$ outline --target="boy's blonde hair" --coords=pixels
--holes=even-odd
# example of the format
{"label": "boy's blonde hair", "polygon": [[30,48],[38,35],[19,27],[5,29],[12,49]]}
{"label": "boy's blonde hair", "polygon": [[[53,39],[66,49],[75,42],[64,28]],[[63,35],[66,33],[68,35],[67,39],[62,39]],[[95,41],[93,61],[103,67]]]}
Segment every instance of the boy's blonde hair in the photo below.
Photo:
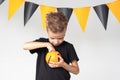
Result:
{"label": "boy's blonde hair", "polygon": [[68,22],[66,18],[62,12],[52,12],[46,15],[48,16],[46,16],[47,24],[46,28],[48,31],[48,29],[54,33],[63,32],[65,30],[66,30]]}

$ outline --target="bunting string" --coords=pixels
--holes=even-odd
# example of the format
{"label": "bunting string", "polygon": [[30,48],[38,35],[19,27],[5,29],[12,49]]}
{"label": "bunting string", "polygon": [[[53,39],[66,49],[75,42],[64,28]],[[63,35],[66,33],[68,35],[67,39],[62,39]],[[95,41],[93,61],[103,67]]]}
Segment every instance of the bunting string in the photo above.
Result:
{"label": "bunting string", "polygon": [[[24,5],[24,27],[26,24],[33,15],[34,13],[37,9],[39,7],[41,19],[42,21],[42,28],[45,29],[46,27],[46,18],[45,18],[47,13],[52,12],[63,12],[63,13],[68,21],[69,21],[70,18],[73,13],[74,13],[76,17],[78,22],[80,25],[82,31],[85,32],[87,22],[89,15],[90,9],[93,8],[95,12],[102,24],[105,30],[107,29],[107,24],[109,12],[110,11],[112,12],[118,21],[119,23],[120,21],[120,0],[114,1],[109,3],[93,6],[83,7],[71,8],[61,7],[57,7],[45,5],[38,4],[31,2],[23,0],[9,0],[8,7],[8,20],[10,20],[21,6]],[[0,5],[4,2],[6,1],[4,0],[0,0]]]}

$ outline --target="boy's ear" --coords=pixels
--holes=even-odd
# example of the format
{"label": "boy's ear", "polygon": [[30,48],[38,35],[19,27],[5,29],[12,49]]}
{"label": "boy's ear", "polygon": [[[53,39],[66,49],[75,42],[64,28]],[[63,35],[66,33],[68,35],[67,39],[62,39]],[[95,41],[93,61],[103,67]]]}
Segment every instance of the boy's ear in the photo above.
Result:
{"label": "boy's ear", "polygon": [[45,30],[45,33],[48,34],[48,32],[49,31]]}

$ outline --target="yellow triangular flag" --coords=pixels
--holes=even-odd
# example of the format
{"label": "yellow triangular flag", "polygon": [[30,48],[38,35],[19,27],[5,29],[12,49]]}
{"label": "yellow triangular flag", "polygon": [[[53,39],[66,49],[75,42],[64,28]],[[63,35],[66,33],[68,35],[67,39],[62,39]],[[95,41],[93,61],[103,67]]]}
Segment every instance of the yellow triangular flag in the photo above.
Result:
{"label": "yellow triangular flag", "polygon": [[48,6],[42,5],[40,5],[40,9],[42,21],[42,28],[45,29],[46,27],[46,14],[48,14],[50,12],[54,12],[58,9],[55,7]]}
{"label": "yellow triangular flag", "polygon": [[120,23],[120,1],[114,1],[116,2],[108,3],[107,5],[111,11],[115,16],[118,20]]}
{"label": "yellow triangular flag", "polygon": [[89,15],[90,7],[84,7],[82,8],[75,8],[73,9],[74,13],[76,16],[80,25],[81,25],[82,30],[84,33],[86,26],[87,20]]}
{"label": "yellow triangular flag", "polygon": [[14,14],[17,10],[22,4],[24,1],[25,0],[9,0],[8,15],[8,19],[10,19]]}

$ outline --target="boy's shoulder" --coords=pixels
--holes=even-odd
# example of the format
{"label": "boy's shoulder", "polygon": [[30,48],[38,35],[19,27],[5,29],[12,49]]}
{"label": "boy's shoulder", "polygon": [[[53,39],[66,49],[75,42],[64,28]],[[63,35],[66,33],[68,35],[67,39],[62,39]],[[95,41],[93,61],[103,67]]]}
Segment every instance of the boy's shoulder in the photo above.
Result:
{"label": "boy's shoulder", "polygon": [[37,39],[34,41],[46,42],[48,42],[48,38],[41,37]]}
{"label": "boy's shoulder", "polygon": [[62,42],[67,45],[73,45],[73,44],[67,41]]}

